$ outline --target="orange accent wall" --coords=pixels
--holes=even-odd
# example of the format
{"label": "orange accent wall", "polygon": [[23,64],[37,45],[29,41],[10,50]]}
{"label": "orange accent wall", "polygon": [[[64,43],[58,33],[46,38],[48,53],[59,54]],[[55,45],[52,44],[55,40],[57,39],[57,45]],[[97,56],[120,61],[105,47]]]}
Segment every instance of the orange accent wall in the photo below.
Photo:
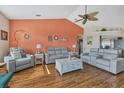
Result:
{"label": "orange accent wall", "polygon": [[[48,47],[67,47],[71,50],[73,49],[72,46],[76,41],[76,36],[79,34],[83,33],[83,28],[82,28],[78,26],[66,19],[41,19],[39,20],[10,20],[10,47],[15,47],[14,32],[18,30],[20,30],[20,31],[16,33],[16,36],[18,40],[18,43],[19,47],[25,48],[29,53],[35,53],[36,49],[36,44],[38,43],[40,43],[44,46],[43,47],[41,50],[45,52]],[[67,38],[67,42],[63,41],[55,41],[49,42],[48,40],[48,36],[50,35],[57,35],[62,37]],[[28,32],[30,34],[30,38],[29,40],[25,40],[23,36],[24,32]]]}

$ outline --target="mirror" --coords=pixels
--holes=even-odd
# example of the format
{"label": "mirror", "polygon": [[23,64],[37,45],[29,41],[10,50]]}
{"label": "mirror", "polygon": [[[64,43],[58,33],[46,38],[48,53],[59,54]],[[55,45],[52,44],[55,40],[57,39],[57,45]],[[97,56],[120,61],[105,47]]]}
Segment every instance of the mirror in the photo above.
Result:
{"label": "mirror", "polygon": [[112,37],[108,36],[100,36],[100,48],[103,49],[113,49],[114,47],[114,39]]}

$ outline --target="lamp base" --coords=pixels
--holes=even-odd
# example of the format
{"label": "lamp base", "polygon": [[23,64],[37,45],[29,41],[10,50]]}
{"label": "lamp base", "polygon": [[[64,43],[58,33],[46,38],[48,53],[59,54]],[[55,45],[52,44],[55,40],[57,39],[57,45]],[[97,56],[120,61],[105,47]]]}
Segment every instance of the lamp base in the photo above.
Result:
{"label": "lamp base", "polygon": [[36,51],[37,54],[41,54],[42,53],[38,48]]}

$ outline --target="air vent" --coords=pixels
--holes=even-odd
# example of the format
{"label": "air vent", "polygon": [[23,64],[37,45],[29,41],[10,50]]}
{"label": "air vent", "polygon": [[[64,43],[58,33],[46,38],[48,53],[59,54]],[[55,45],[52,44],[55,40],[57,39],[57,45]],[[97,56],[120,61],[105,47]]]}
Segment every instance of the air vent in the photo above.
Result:
{"label": "air vent", "polygon": [[41,14],[37,14],[34,16],[39,17],[41,16]]}

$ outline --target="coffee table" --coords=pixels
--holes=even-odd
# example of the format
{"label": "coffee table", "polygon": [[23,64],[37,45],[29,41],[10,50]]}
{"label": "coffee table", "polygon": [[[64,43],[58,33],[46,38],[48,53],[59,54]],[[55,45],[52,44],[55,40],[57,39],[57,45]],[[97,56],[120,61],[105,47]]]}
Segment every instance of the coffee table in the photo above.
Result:
{"label": "coffee table", "polygon": [[63,73],[65,73],[73,71],[80,69],[83,69],[83,61],[82,63],[81,59],[73,57],[74,58],[67,59],[69,58],[59,59],[54,60],[56,61],[55,63],[55,67],[62,77]]}

